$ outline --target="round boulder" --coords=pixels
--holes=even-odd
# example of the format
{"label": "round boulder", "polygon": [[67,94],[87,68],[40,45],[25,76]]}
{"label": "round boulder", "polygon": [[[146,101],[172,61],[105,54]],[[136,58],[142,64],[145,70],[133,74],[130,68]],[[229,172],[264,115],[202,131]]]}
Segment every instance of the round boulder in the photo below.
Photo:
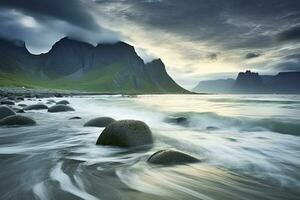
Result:
{"label": "round boulder", "polygon": [[90,120],[83,125],[86,127],[90,126],[95,127],[105,127],[110,124],[116,121],[112,118],[108,117],[97,117],[99,118],[95,118]]}
{"label": "round boulder", "polygon": [[103,145],[107,145],[123,147],[134,147],[142,145],[152,144],[153,142],[152,133],[150,129],[144,122],[135,120],[122,120],[111,123],[107,126],[100,135],[98,139],[96,144]]}
{"label": "round boulder", "polygon": [[24,104],[18,104],[19,107],[26,107],[28,105]]}
{"label": "round boulder", "polygon": [[37,123],[34,120],[28,117],[27,117],[20,115],[11,115],[13,116],[9,116],[1,120],[0,121],[0,125],[15,126],[29,126],[34,125]]}
{"label": "round boulder", "polygon": [[199,160],[198,159],[186,154],[182,152],[171,150],[163,150],[159,151],[150,156],[150,158],[146,161],[153,164],[168,165],[174,165],[192,163],[199,162]]}
{"label": "round boulder", "polygon": [[48,107],[46,105],[42,104],[33,104],[35,105],[31,105],[24,107],[24,110],[39,110],[48,109]]}
{"label": "round boulder", "polygon": [[65,100],[60,100],[62,101],[59,101],[55,104],[60,104],[65,105],[70,104],[69,101]]}
{"label": "round boulder", "polygon": [[75,109],[71,107],[66,105],[61,105],[62,104],[58,105],[54,105],[54,106],[48,108],[48,112],[64,112],[71,111],[75,111]]}
{"label": "round boulder", "polygon": [[0,106],[0,119],[2,119],[9,116],[14,115],[16,115],[15,111],[14,111],[10,108],[6,106]]}

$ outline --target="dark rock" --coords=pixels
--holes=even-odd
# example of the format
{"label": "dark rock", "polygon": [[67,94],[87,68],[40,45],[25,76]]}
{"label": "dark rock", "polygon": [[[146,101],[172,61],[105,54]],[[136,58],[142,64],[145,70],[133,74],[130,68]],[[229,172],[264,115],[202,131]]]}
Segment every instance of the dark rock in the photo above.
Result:
{"label": "dark rock", "polygon": [[16,99],[19,101],[24,101],[24,98],[22,97],[17,97]]}
{"label": "dark rock", "polygon": [[49,108],[48,107],[48,112],[64,112],[71,111],[75,111],[75,109],[69,106],[60,104],[61,105],[57,104],[59,105],[55,105]]}
{"label": "dark rock", "polygon": [[60,100],[62,101],[59,101],[55,104],[60,104],[65,105],[70,104],[69,101],[65,100]]}
{"label": "dark rock", "polygon": [[32,119],[31,118],[20,115],[11,115],[13,116],[9,116],[1,120],[0,121],[0,125],[9,125],[7,126],[13,125],[11,126],[16,125],[25,126],[34,125],[37,123]]}
{"label": "dark rock", "polygon": [[198,162],[200,161],[196,158],[181,152],[172,150],[162,150],[160,151],[159,151],[150,156],[147,162],[154,164],[167,165],[174,165],[192,163]]}
{"label": "dark rock", "polygon": [[165,121],[169,123],[172,123],[184,126],[188,126],[189,123],[188,118],[184,117],[167,117]]}
{"label": "dark rock", "polygon": [[10,105],[15,105],[15,103],[13,101],[9,100],[5,100],[1,101],[1,104]]}
{"label": "dark rock", "polygon": [[9,116],[14,115],[16,115],[16,113],[10,108],[6,106],[0,106],[0,119],[2,119]]}
{"label": "dark rock", "polygon": [[18,104],[19,107],[26,107],[28,105],[24,104]]}
{"label": "dark rock", "polygon": [[33,104],[35,105],[30,105],[25,107],[24,110],[39,110],[48,109],[48,107],[46,105],[42,104]]}
{"label": "dark rock", "polygon": [[69,120],[82,119],[81,117],[75,116],[76,117],[69,118]]}
{"label": "dark rock", "polygon": [[95,118],[90,120],[84,124],[85,127],[89,126],[98,127],[105,127],[110,124],[116,121],[112,118],[108,117],[97,117],[99,118]]}
{"label": "dark rock", "polygon": [[135,120],[120,120],[122,121],[117,121],[110,124],[106,127],[100,135],[97,141],[97,144],[103,145],[107,145],[123,147],[134,147],[142,145],[152,144],[153,142],[152,133],[150,129],[144,122]]}

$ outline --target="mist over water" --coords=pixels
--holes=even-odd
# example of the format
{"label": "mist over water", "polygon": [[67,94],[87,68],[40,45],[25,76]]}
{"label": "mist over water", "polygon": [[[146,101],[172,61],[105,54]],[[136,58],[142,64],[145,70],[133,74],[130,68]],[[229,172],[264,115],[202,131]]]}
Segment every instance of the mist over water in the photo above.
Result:
{"label": "mist over water", "polygon": [[[48,113],[44,111],[31,111],[23,114],[34,118],[37,122],[37,126],[29,127],[0,128],[0,199],[163,199],[203,199],[207,200],[232,199],[300,199],[300,95],[294,95],[142,95],[134,98],[118,96],[88,96],[68,98],[75,112],[57,113]],[[155,141],[152,149],[126,149],[95,145],[97,139],[103,129],[94,127],[82,127],[87,120],[101,116],[108,116],[117,119],[136,119],[146,122],[152,130]],[[148,164],[146,160],[153,153],[162,149],[177,149],[200,159],[200,163],[179,166],[159,167]],[[187,123],[182,125],[167,122],[169,117],[186,117]],[[81,116],[81,120],[67,120],[75,116]],[[23,103],[32,104],[32,102],[26,101]]]}

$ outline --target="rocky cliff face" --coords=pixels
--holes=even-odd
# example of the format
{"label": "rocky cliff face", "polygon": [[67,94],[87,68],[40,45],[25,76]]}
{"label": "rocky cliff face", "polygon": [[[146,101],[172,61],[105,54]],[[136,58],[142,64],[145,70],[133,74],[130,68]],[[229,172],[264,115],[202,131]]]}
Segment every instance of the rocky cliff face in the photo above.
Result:
{"label": "rocky cliff face", "polygon": [[254,73],[249,70],[245,71],[247,72],[240,72],[237,77],[235,82],[232,88],[232,92],[243,93],[263,93],[267,90],[268,90],[267,86],[264,83],[262,79],[259,75],[258,73]]}
{"label": "rocky cliff face", "polygon": [[24,44],[18,45],[11,41],[0,40],[0,82],[1,80],[1,73],[7,73],[13,77],[18,76],[18,79],[23,81],[25,85],[35,85],[43,87],[59,88],[64,89],[73,89],[91,91],[118,92],[172,93],[188,92],[175,83],[175,82],[167,73],[164,65],[161,60],[145,64],[143,60],[136,54],[134,47],[123,42],[119,42],[112,44],[99,44],[96,46],[83,42],[71,39],[66,37],[55,43],[49,52],[36,56],[29,53]]}
{"label": "rocky cliff face", "polygon": [[300,94],[300,72],[279,72],[276,76],[270,75],[259,75],[258,73],[254,73],[250,71],[240,72],[237,77],[236,80],[232,79],[222,79],[216,80],[202,81],[192,90],[198,92],[221,93],[231,93],[260,94],[264,93],[265,94],[275,93],[276,94]]}

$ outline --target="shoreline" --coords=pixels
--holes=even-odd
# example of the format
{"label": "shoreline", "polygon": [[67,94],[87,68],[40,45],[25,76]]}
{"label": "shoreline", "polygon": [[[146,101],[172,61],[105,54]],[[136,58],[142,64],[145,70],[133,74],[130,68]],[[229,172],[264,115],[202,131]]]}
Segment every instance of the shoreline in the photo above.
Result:
{"label": "shoreline", "polygon": [[19,87],[0,87],[0,97],[21,96],[27,98],[35,98],[33,97],[39,98],[60,97],[70,96],[89,95],[123,95],[130,96],[141,95],[154,94],[152,95],[161,94],[191,94],[191,95],[195,94],[199,94],[206,95],[210,93],[196,93],[192,92],[188,93],[152,93],[132,92],[89,92],[79,91],[69,90],[49,89],[25,88]]}

